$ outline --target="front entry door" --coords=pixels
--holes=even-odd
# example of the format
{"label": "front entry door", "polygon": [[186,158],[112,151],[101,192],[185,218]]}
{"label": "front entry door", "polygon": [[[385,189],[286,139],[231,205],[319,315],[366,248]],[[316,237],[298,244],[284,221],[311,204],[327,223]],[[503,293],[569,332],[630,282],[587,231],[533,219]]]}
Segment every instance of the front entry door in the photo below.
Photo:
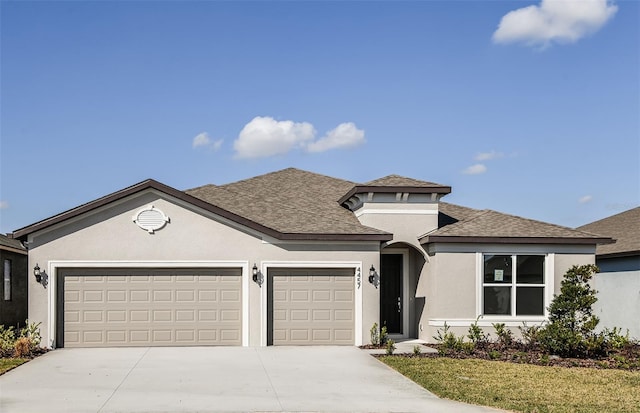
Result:
{"label": "front entry door", "polygon": [[403,254],[381,254],[380,289],[380,327],[386,326],[388,334],[403,334]]}

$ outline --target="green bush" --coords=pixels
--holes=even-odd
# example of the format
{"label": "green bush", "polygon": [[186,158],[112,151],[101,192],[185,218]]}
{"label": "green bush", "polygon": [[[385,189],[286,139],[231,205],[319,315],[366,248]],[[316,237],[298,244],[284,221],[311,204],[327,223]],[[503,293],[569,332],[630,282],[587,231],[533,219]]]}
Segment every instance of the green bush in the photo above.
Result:
{"label": "green bush", "polygon": [[471,342],[475,347],[483,345],[487,343],[489,338],[487,334],[485,334],[481,327],[478,326],[478,322],[479,316],[474,323],[470,325],[467,336]]}
{"label": "green bush", "polygon": [[10,326],[5,328],[4,325],[0,325],[0,357],[11,357],[13,353],[16,339],[16,335],[13,326]]}
{"label": "green bush", "polygon": [[421,353],[421,346],[419,345],[414,345],[413,350],[413,355],[415,356],[419,356]]}
{"label": "green bush", "polygon": [[527,325],[526,322],[522,322],[522,326],[518,327],[521,333],[523,343],[527,348],[532,349],[539,347],[541,338],[541,327],[536,325],[530,326]]}
{"label": "green bush", "polygon": [[380,336],[377,323],[374,323],[371,329],[370,330],[370,337],[371,345],[375,346],[379,346],[380,344]]}
{"label": "green bush", "polygon": [[380,335],[380,345],[384,346],[387,342],[389,339],[386,325],[381,328]]}
{"label": "green bush", "polygon": [[513,332],[503,323],[491,323],[495,330],[498,340],[498,344],[504,347],[510,346],[514,341]]}
{"label": "green bush", "polygon": [[390,340],[387,340],[385,345],[386,347],[386,354],[388,355],[392,355],[394,352],[396,348],[395,346],[395,342],[393,340],[389,339]]}
{"label": "green bush", "polygon": [[594,331],[599,321],[593,313],[593,304],[597,301],[596,292],[588,283],[599,269],[594,265],[572,266],[567,272],[561,284],[560,294],[555,296],[549,308],[549,323],[540,332],[540,343],[547,352],[565,357],[580,357],[595,354],[599,354],[605,352],[605,341],[598,338]]}

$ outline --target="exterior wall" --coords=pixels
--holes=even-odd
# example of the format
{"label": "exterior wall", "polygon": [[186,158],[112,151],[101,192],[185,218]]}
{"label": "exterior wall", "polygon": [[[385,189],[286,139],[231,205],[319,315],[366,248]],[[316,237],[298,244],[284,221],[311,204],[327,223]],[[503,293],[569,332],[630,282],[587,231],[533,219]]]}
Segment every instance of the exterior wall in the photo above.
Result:
{"label": "exterior wall", "polygon": [[593,286],[598,292],[598,300],[594,306],[595,313],[600,319],[599,329],[618,327],[622,329],[622,335],[628,330],[630,337],[640,339],[640,256],[625,257],[596,260],[601,272],[595,276]]}
{"label": "exterior wall", "polygon": [[[27,288],[28,284],[28,278],[27,255],[0,249],[0,325],[18,327],[24,326],[28,315],[28,292]],[[4,264],[5,260],[11,260],[11,299],[7,301],[4,300]]]}
{"label": "exterior wall", "polygon": [[394,237],[392,242],[404,242],[409,244],[422,251],[422,247],[419,243],[418,238],[426,233],[437,229],[438,223],[438,207],[437,203],[364,203],[362,207],[355,212],[360,222],[364,225],[383,230],[392,233]]}
{"label": "exterior wall", "polygon": [[[433,338],[446,322],[453,332],[459,335],[467,335],[468,327],[482,314],[482,253],[508,254],[544,254],[548,257],[546,261],[547,287],[545,293],[545,309],[550,303],[554,294],[559,292],[560,283],[565,272],[573,265],[591,264],[595,261],[595,246],[538,245],[441,244],[428,246],[429,255],[418,286],[418,295],[424,294],[427,302],[419,322],[419,338],[429,342],[434,342]],[[492,323],[501,322],[510,327],[517,336],[520,331],[516,328],[526,321],[529,325],[542,323],[547,317],[487,316],[479,319],[478,324],[488,333],[493,333]]]}
{"label": "exterior wall", "polygon": [[[134,266],[185,267],[196,265],[213,267],[223,265],[242,266],[246,280],[243,301],[247,303],[248,345],[257,346],[266,344],[266,283],[261,286],[251,280],[250,269],[255,263],[265,277],[269,266],[343,266],[363,269],[373,265],[379,268],[379,242],[357,243],[281,243],[269,242],[256,232],[227,221],[153,191],[147,191],[53,229],[30,235],[29,269],[38,263],[48,276],[49,285],[45,288],[29,276],[30,301],[29,306],[30,320],[42,323],[41,328],[44,343],[52,344],[55,315],[50,313],[55,296],[55,270],[67,266],[110,265],[124,267]],[[364,337],[368,337],[370,327],[378,318],[379,291],[361,275],[360,286],[356,288],[356,301],[361,300],[362,322],[359,329]],[[171,221],[163,228],[150,235],[132,222],[133,214],[151,204],[166,214]]]}

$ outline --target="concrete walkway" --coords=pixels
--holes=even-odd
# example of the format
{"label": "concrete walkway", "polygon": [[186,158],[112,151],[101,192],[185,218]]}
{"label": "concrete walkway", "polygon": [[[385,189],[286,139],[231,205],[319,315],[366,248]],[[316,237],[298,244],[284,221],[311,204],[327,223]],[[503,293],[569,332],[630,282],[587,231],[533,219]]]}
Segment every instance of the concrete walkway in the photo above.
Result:
{"label": "concrete walkway", "polygon": [[366,352],[352,347],[272,347],[264,348],[195,347],[185,348],[62,349],[53,351],[0,376],[0,413],[59,412],[372,412],[489,412],[494,410],[440,399],[378,361]]}

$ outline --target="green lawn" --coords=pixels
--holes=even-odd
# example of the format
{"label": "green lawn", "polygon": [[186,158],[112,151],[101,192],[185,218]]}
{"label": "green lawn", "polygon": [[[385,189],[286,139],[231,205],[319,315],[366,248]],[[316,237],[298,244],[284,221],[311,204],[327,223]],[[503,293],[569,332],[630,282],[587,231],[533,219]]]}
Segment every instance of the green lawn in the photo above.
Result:
{"label": "green lawn", "polygon": [[379,359],[440,397],[481,405],[522,412],[640,412],[640,372],[578,368],[547,367],[534,365],[472,359],[428,358],[417,358],[393,356]]}
{"label": "green lawn", "polygon": [[30,359],[18,358],[0,358],[0,375],[28,361]]}

